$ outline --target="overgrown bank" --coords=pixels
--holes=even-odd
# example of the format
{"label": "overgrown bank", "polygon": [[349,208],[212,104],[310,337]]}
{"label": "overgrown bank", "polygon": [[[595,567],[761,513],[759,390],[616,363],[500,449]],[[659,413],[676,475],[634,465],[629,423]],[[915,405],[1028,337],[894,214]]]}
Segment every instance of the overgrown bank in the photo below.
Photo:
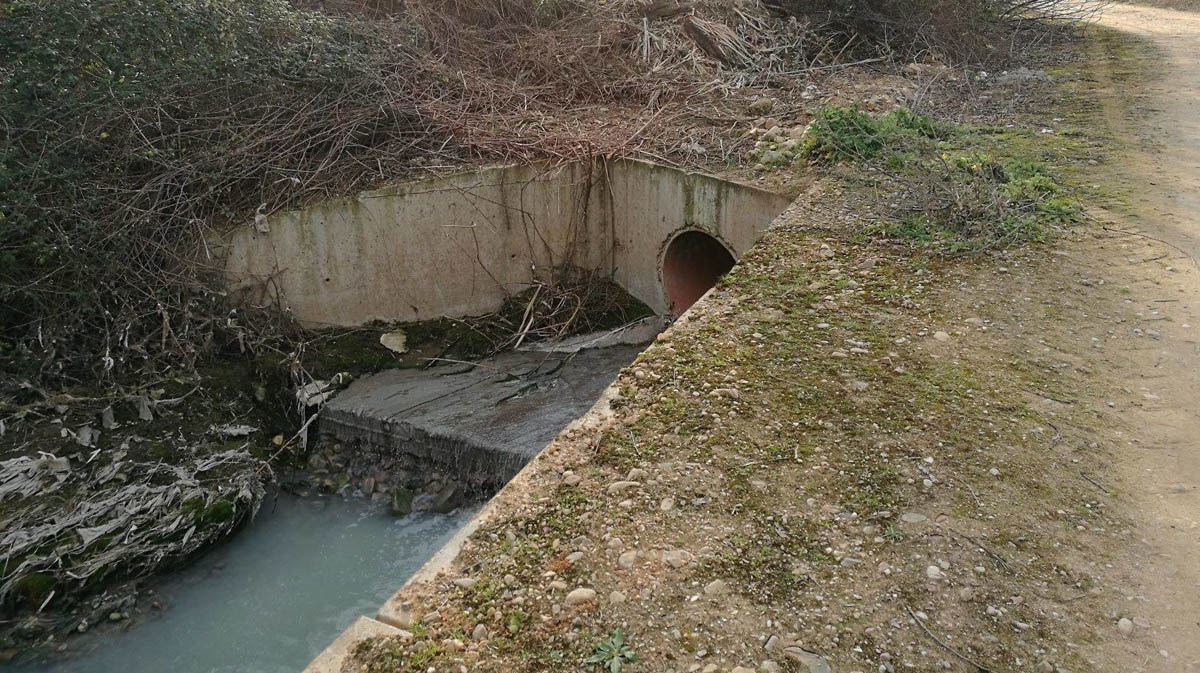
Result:
{"label": "overgrown bank", "polygon": [[[1138,273],[1112,267],[1127,255],[1157,259],[1135,241],[1112,250],[1105,231],[1068,226],[1082,215],[1075,202],[1064,217],[1058,198],[1107,203],[1112,197],[1080,180],[1092,166],[1110,159],[1111,139],[1098,127],[1088,69],[1061,63],[1036,84],[986,92],[996,104],[978,116],[1011,123],[936,139],[934,158],[910,175],[881,152],[868,162],[856,157],[816,183],[724,282],[718,293],[625,371],[611,417],[564,438],[496,502],[489,517],[446,572],[404,593],[414,608],[408,635],[361,643],[352,671],[611,669],[681,671],[968,670],[1112,671],[1112,641],[1133,616],[1110,556],[1128,542],[1130,525],[1108,473],[1114,447],[1105,437],[1115,420],[1095,413],[1113,384],[1097,368],[1092,344],[1067,316],[1102,316],[1098,326],[1143,315],[1117,281]],[[912,206],[940,200],[959,180],[984,183],[962,219],[930,217],[921,236],[891,229]],[[1023,93],[1043,103],[1005,120],[1006,106]],[[1144,339],[1143,330],[1125,324],[1118,339]],[[1092,279],[1097,258],[1107,271],[1107,286]],[[874,118],[855,120],[855,131],[876,128]],[[1033,246],[1053,230],[1055,246]],[[797,170],[784,161],[774,171]]]}
{"label": "overgrown bank", "polygon": [[[995,60],[1006,56],[998,42],[1018,38],[1031,3],[1008,0],[874,2],[770,3],[734,9],[721,2],[595,3],[506,0],[470,3],[418,0],[367,13],[341,2],[303,10],[282,0],[201,3],[185,0],[98,1],[76,6],[45,0],[7,2],[0,27],[1,213],[0,257],[0,368],[51,387],[93,380],[109,385],[165,369],[187,369],[222,348],[255,346],[289,332],[275,317],[232,314],[213,275],[222,262],[207,255],[214,232],[307,201],[346,194],[401,175],[473,161],[635,155],[692,165],[725,163],[745,150],[746,106],[765,93],[777,99],[780,109],[801,109],[810,78],[854,59],[873,64],[910,58]],[[1069,14],[1092,4],[1039,0],[1032,9]]]}

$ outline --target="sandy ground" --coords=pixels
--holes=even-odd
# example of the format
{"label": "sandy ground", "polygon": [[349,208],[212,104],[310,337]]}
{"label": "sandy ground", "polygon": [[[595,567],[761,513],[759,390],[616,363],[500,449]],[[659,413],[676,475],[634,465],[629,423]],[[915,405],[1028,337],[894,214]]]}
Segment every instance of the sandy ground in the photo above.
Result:
{"label": "sandy ground", "polygon": [[1132,600],[1145,603],[1156,617],[1150,629],[1159,651],[1148,655],[1164,662],[1162,670],[1200,670],[1200,371],[1200,350],[1195,333],[1200,327],[1200,276],[1196,272],[1200,248],[1200,43],[1200,14],[1117,4],[1104,15],[1101,24],[1151,40],[1162,53],[1162,77],[1144,85],[1145,98],[1131,110],[1110,103],[1106,115],[1113,131],[1135,140],[1138,147],[1115,171],[1136,196],[1131,213],[1114,217],[1116,226],[1139,231],[1168,245],[1163,262],[1173,266],[1147,265],[1141,285],[1162,293],[1159,338],[1152,347],[1126,351],[1129,360],[1113,359],[1114,372],[1141,400],[1115,407],[1133,430],[1117,457],[1134,503],[1144,521],[1143,537],[1152,552],[1135,560],[1139,592]]}

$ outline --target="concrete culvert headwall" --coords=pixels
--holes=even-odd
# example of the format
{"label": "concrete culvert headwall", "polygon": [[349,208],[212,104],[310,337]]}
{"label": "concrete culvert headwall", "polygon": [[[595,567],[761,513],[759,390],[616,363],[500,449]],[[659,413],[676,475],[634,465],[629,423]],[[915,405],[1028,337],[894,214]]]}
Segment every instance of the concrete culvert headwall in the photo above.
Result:
{"label": "concrete culvert headwall", "polygon": [[[356,326],[375,321],[404,322],[484,314],[498,309],[506,298],[547,277],[551,268],[567,265],[608,276],[657,313],[680,313],[759,238],[770,222],[789,205],[786,197],[754,187],[640,161],[618,160],[560,166],[532,165],[494,167],[438,178],[408,182],[276,215],[231,233],[224,243],[229,287],[246,303],[279,305],[308,326]],[[719,242],[706,248],[699,238],[679,239],[681,230]],[[672,240],[679,241],[672,256],[662,254]],[[670,274],[662,266],[670,258]]]}
{"label": "concrete culvert headwall", "polygon": [[663,284],[671,313],[677,316],[685,312],[723,277],[735,264],[734,256],[721,242],[711,235],[700,231],[685,231],[673,238],[668,244],[664,253],[662,265]]}

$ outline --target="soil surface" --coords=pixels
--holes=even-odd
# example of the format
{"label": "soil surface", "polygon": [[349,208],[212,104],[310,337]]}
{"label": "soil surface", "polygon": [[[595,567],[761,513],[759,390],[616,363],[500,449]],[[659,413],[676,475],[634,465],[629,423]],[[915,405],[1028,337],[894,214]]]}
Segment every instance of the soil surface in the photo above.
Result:
{"label": "soil surface", "polygon": [[1111,358],[1115,373],[1143,398],[1140,402],[1117,405],[1131,430],[1117,460],[1144,525],[1140,527],[1151,551],[1133,559],[1141,591],[1135,599],[1153,607],[1156,616],[1153,640],[1168,656],[1162,670],[1200,670],[1200,501],[1200,371],[1196,330],[1200,323],[1200,274],[1196,274],[1200,247],[1200,61],[1196,57],[1200,36],[1200,14],[1164,9],[1115,5],[1104,14],[1102,25],[1148,39],[1161,53],[1161,76],[1140,90],[1144,97],[1129,110],[1111,101],[1105,108],[1113,132],[1136,138],[1138,146],[1115,171],[1115,176],[1127,182],[1138,195],[1128,212],[1116,217],[1117,225],[1162,240],[1166,256],[1160,264],[1144,264],[1138,284],[1161,293],[1161,335],[1147,347],[1127,349]]}

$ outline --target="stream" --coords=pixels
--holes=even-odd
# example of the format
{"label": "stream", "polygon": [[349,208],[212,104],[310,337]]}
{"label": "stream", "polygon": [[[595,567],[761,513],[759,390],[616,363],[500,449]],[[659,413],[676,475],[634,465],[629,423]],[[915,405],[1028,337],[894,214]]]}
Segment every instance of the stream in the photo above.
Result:
{"label": "stream", "polygon": [[265,501],[258,517],[226,543],[209,552],[185,569],[154,585],[156,597],[167,609],[136,621],[123,633],[107,627],[67,640],[70,651],[54,661],[17,664],[7,669],[19,673],[297,673],[359,615],[371,615],[475,513],[461,509],[449,515],[422,513],[396,519],[362,501],[344,501],[340,498],[306,499],[282,495]]}

